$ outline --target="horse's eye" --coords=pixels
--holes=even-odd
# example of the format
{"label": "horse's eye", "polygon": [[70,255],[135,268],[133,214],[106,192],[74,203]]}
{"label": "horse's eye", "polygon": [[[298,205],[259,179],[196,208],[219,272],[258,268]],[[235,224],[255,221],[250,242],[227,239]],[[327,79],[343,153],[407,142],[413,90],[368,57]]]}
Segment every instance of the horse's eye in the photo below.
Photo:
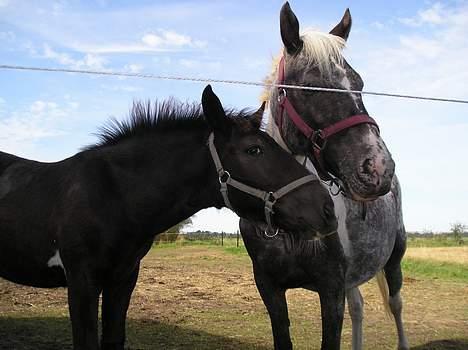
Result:
{"label": "horse's eye", "polygon": [[257,156],[263,153],[263,151],[261,147],[259,146],[252,146],[246,150],[246,153],[253,156]]}

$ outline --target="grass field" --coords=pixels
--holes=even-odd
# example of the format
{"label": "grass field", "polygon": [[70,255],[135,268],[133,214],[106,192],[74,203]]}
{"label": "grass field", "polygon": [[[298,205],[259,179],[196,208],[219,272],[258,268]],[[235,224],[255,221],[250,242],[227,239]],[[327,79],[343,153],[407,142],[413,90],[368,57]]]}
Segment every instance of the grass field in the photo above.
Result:
{"label": "grass field", "polygon": [[[134,349],[272,349],[269,319],[253,282],[250,261],[243,248],[235,248],[232,243],[227,247],[204,245],[187,245],[163,244],[153,249],[143,261],[140,277],[129,312],[128,331],[128,348]],[[414,350],[427,349],[468,349],[468,266],[466,262],[468,251],[464,249],[416,251],[422,248],[410,248],[404,264],[405,280],[402,293],[405,305],[404,316],[409,339]],[[53,290],[26,288],[0,279],[0,349],[36,350],[71,349],[71,338],[65,289]],[[296,349],[318,349],[320,342],[320,321],[319,302],[316,294],[302,290],[293,290],[288,292],[292,337]],[[392,320],[385,316],[376,284],[372,281],[362,286],[361,290],[365,301],[365,315],[364,328],[366,349],[396,349],[396,334]],[[343,349],[350,349],[351,328],[350,317],[346,315],[343,334]]]}

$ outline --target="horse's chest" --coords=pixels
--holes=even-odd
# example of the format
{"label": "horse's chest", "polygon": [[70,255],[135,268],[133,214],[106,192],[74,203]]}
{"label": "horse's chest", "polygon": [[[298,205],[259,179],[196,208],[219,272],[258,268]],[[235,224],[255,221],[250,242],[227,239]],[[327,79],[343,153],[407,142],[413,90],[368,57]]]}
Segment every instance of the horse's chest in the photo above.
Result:
{"label": "horse's chest", "polygon": [[339,228],[339,232],[340,240],[343,246],[348,264],[347,281],[347,285],[357,285],[365,282],[381,270],[390,257],[393,248],[398,227],[397,215],[392,195],[389,195],[370,203],[364,204],[350,201],[346,202],[346,218],[343,226]]}

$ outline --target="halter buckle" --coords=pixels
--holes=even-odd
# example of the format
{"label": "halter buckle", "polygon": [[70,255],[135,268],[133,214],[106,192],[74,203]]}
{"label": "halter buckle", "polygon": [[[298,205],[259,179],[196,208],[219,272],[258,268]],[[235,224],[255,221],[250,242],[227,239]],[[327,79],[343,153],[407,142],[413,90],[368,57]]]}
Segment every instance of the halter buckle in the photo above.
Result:
{"label": "halter buckle", "polygon": [[276,195],[272,192],[268,192],[266,197],[265,200],[266,203],[271,203],[271,207],[272,206],[276,203],[277,199],[275,196]]}
{"label": "halter buckle", "polygon": [[229,180],[231,176],[229,172],[225,170],[222,170],[222,171],[219,175],[218,179],[220,184],[226,184]]}
{"label": "halter buckle", "polygon": [[283,104],[284,101],[287,96],[287,93],[285,89],[284,88],[280,88],[278,91],[278,97],[277,99],[278,103]]}
{"label": "halter buckle", "polygon": [[310,138],[311,143],[314,148],[320,151],[323,151],[327,143],[327,139],[324,137],[321,129],[320,129],[313,132]]}

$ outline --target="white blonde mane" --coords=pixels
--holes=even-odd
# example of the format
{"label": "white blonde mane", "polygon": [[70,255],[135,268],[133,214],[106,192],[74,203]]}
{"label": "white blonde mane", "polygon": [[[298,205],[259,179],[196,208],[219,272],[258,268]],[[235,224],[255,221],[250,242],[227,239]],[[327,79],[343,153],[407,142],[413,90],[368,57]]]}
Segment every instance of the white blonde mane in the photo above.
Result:
{"label": "white blonde mane", "polygon": [[329,72],[332,65],[335,64],[343,65],[343,60],[342,51],[345,46],[345,40],[340,37],[331,34],[315,31],[310,29],[306,29],[301,36],[303,43],[303,48],[300,55],[297,57],[305,57],[309,64],[317,65],[320,71],[324,73]]}
{"label": "white blonde mane", "polygon": [[[308,66],[314,65],[318,67],[319,71],[323,74],[329,74],[333,65],[337,64],[341,66],[343,65],[343,59],[342,50],[344,49],[346,42],[343,38],[330,34],[310,29],[306,29],[301,33],[301,38],[303,42],[303,47],[299,55],[293,57],[293,60],[302,61]],[[269,76],[265,79],[265,83],[270,84],[277,81],[279,60],[283,55],[283,51],[279,56],[273,59],[272,70]],[[266,87],[261,96],[261,101],[269,101],[270,89]]]}

